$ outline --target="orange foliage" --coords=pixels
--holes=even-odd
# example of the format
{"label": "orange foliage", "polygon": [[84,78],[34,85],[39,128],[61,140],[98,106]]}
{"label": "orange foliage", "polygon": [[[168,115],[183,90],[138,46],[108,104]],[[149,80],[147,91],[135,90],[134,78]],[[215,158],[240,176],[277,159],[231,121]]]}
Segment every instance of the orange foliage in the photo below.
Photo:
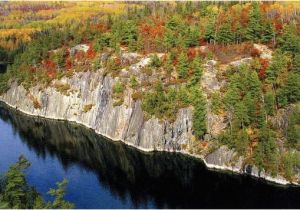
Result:
{"label": "orange foliage", "polygon": [[265,77],[267,67],[268,69],[269,63],[268,59],[260,59],[260,63],[261,67],[260,67],[258,75],[261,80],[263,80]]}
{"label": "orange foliage", "polygon": [[47,59],[49,60],[43,60],[42,63],[47,73],[48,77],[52,79],[56,77],[56,63],[54,61]]}
{"label": "orange foliage", "polygon": [[146,51],[149,51],[154,50],[155,46],[155,39],[159,37],[163,37],[164,33],[164,22],[161,18],[152,16],[148,18],[151,20],[147,22],[142,22],[139,26],[139,31],[145,43],[145,47]]}
{"label": "orange foliage", "polygon": [[72,67],[73,66],[72,61],[70,57],[68,57],[65,62],[65,66],[67,70],[70,70]]}
{"label": "orange foliage", "polygon": [[88,50],[87,53],[87,57],[88,59],[92,59],[95,58],[96,54],[96,52],[92,46],[90,45]]}

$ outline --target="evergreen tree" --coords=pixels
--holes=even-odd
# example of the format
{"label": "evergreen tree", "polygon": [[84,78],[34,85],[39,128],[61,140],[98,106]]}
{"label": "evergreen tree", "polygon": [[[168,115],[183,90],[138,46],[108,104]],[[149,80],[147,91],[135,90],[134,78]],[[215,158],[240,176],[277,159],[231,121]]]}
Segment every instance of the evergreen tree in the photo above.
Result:
{"label": "evergreen tree", "polygon": [[266,127],[265,127],[260,130],[259,137],[259,142],[254,154],[254,159],[256,164],[259,168],[260,170],[264,168],[267,172],[271,172],[272,175],[276,175],[276,174],[278,170],[277,166],[279,165],[277,164],[278,158],[278,151],[276,146],[275,139],[276,136],[274,132],[270,129]]}
{"label": "evergreen tree", "polygon": [[290,116],[289,118],[287,132],[287,142],[290,147],[295,147],[299,143],[300,137],[300,130],[298,126],[297,126],[300,122],[300,109],[298,108],[296,108]]}
{"label": "evergreen tree", "polygon": [[294,58],[293,61],[293,72],[300,74],[300,53],[297,53]]}
{"label": "evergreen tree", "polygon": [[215,18],[210,18],[207,26],[206,27],[205,35],[204,36],[207,41],[207,42],[212,43],[214,40],[215,42],[216,37],[215,24]]}
{"label": "evergreen tree", "polygon": [[188,58],[186,53],[182,52],[179,57],[178,62],[179,62],[178,64],[178,68],[177,66],[178,70],[179,78],[184,79],[186,79],[188,76],[189,65],[188,64]]}
{"label": "evergreen tree", "polygon": [[288,78],[286,83],[283,89],[284,89],[284,92],[286,95],[288,102],[290,102],[292,103],[300,101],[300,73],[297,73],[289,72]]}
{"label": "evergreen tree", "polygon": [[49,194],[52,196],[54,196],[54,201],[52,202],[48,202],[47,207],[47,208],[60,209],[72,209],[75,207],[74,204],[71,203],[64,200],[65,194],[66,189],[68,182],[65,178],[62,182],[58,182],[57,185],[57,189],[50,189],[48,193]]}
{"label": "evergreen tree", "polygon": [[297,34],[297,27],[292,23],[289,25],[285,26],[284,31],[282,35],[279,40],[280,46],[281,44],[281,49],[285,50],[283,51],[288,51],[294,53],[300,53],[300,38]]}
{"label": "evergreen tree", "polygon": [[198,84],[198,83],[200,80],[203,73],[202,63],[200,57],[197,56],[194,60],[193,59],[192,66],[193,74],[191,80],[190,85],[193,85],[191,86]]}
{"label": "evergreen tree", "polygon": [[234,34],[232,33],[231,26],[229,20],[228,20],[224,22],[221,26],[217,34],[217,42],[220,43],[224,44],[228,44],[232,42],[234,38]]}
{"label": "evergreen tree", "polygon": [[273,88],[277,88],[278,82],[278,76],[287,69],[288,63],[288,59],[287,55],[280,50],[277,50],[274,54],[271,64],[269,66],[266,71],[266,80],[268,83],[273,85]]}
{"label": "evergreen tree", "polygon": [[22,156],[21,155],[17,163],[10,167],[8,171],[5,175],[6,183],[7,181],[3,194],[3,199],[8,202],[9,206],[13,208],[29,208],[26,204],[26,195],[28,188],[25,177],[24,170],[28,168],[30,164],[26,158]]}
{"label": "evergreen tree", "polygon": [[262,17],[261,12],[259,7],[259,3],[255,3],[257,2],[253,3],[252,4],[252,8],[249,14],[249,21],[246,34],[246,38],[249,40],[254,41],[258,41],[262,38],[263,30]]}
{"label": "evergreen tree", "polygon": [[265,95],[264,99],[266,112],[267,114],[272,116],[274,114],[274,110],[275,98],[273,92],[269,91],[265,94]]}
{"label": "evergreen tree", "polygon": [[193,115],[193,129],[194,133],[197,138],[202,138],[205,133],[206,133],[207,127],[206,107],[206,101],[201,91],[196,87],[195,87],[192,89],[193,101],[194,110]]}
{"label": "evergreen tree", "polygon": [[237,103],[235,109],[235,115],[238,123],[240,127],[244,128],[246,124],[247,125],[249,123],[249,119],[247,107],[246,108],[245,104],[241,101]]}
{"label": "evergreen tree", "polygon": [[275,35],[275,30],[273,25],[272,22],[266,22],[264,25],[264,31],[262,39],[263,42],[269,42],[273,40],[274,43],[275,39],[274,41]]}

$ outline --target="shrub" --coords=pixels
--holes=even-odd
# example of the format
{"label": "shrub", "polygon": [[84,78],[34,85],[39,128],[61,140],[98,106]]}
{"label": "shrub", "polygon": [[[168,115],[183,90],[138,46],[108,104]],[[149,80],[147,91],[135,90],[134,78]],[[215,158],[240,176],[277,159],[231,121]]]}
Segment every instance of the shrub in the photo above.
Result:
{"label": "shrub", "polygon": [[94,105],[95,104],[88,104],[83,107],[83,112],[86,113],[90,111]]}

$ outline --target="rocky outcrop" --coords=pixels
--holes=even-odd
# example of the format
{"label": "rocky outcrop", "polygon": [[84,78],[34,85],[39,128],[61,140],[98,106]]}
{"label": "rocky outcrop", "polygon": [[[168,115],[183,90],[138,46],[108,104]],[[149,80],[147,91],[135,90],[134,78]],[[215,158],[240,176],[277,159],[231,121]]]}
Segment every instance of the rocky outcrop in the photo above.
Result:
{"label": "rocky outcrop", "polygon": [[[244,159],[238,156],[234,151],[223,146],[213,152],[204,158],[202,154],[190,154],[188,149],[192,144],[193,135],[192,128],[192,107],[180,109],[174,122],[160,120],[156,118],[146,119],[142,110],[141,102],[133,100],[131,96],[133,91],[129,88],[124,90],[124,103],[116,107],[112,92],[113,86],[119,78],[115,78],[108,76],[104,76],[104,69],[101,69],[96,72],[79,72],[71,77],[65,77],[58,81],[54,81],[47,87],[36,86],[27,90],[22,86],[12,82],[10,89],[4,94],[0,96],[0,100],[17,109],[23,112],[31,115],[54,119],[73,121],[84,125],[92,129],[97,133],[107,137],[113,140],[117,140],[145,151],[167,151],[180,152],[192,155],[197,157],[203,159],[208,167],[234,171],[240,173],[245,173],[243,166]],[[209,139],[225,128],[224,119],[212,113],[208,110],[208,115],[209,135],[206,136]],[[213,64],[208,64],[204,74],[210,75],[209,80],[203,82],[203,87],[207,84],[206,88],[212,91],[218,91],[220,86],[219,82],[216,78],[216,71]],[[140,75],[140,67],[145,66],[149,59],[145,58],[139,62],[130,66],[128,72]],[[273,182],[283,183],[283,181],[272,177]],[[136,56],[131,54],[131,57],[125,59],[131,59]]]}
{"label": "rocky outcrop", "polygon": [[[172,123],[153,118],[145,121],[140,101],[134,101],[131,97],[130,91],[125,90],[124,103],[120,106],[114,106],[112,95],[112,89],[115,79],[108,76],[105,76],[100,72],[81,72],[70,78],[64,78],[58,82],[70,85],[70,89],[67,94],[62,93],[52,86],[47,87],[41,91],[41,87],[34,87],[27,91],[23,87],[13,83],[9,91],[0,97],[0,99],[23,112],[33,115],[56,119],[60,119],[77,122],[93,129],[98,133],[114,140],[120,140],[144,150],[161,150],[176,151],[181,149],[181,145],[189,143],[187,142],[192,136],[192,110],[188,108],[179,111],[176,121]],[[91,109],[87,111],[83,110],[86,105],[91,105]]]}

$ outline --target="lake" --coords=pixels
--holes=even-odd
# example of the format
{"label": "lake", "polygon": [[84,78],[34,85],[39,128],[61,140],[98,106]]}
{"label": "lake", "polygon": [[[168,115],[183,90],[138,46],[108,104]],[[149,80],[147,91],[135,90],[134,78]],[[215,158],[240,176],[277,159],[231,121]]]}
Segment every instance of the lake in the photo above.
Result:
{"label": "lake", "polygon": [[79,125],[62,121],[49,120],[28,116],[9,108],[1,102],[0,107],[0,173],[4,173],[10,165],[17,161],[18,157],[22,154],[31,162],[31,166],[27,171],[28,182],[33,186],[47,199],[51,199],[47,193],[48,189],[55,186],[56,182],[66,177],[69,181],[66,199],[75,204],[77,208],[300,208],[300,187],[286,187],[275,185],[243,175],[238,175],[210,170],[199,160],[182,154],[162,152],[156,152],[146,153],[127,146],[120,142],[114,142],[97,135],[91,130]]}

